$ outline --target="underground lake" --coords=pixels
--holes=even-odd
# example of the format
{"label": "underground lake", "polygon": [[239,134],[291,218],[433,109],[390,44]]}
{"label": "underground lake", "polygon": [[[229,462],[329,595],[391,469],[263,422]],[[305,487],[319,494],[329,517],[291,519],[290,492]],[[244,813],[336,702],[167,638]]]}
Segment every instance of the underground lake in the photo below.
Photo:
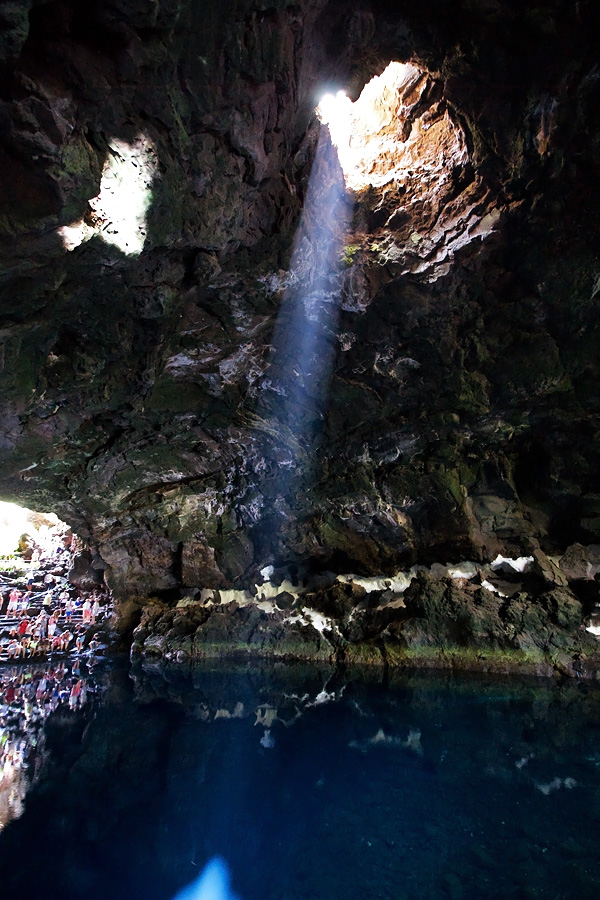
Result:
{"label": "underground lake", "polygon": [[[171,900],[217,856],[229,869],[233,894],[241,900],[272,900],[322,898],[529,898],[591,900],[600,894],[597,829],[600,825],[600,693],[573,682],[414,673],[344,672],[311,666],[204,665],[190,673],[114,661],[72,671],[62,666],[58,704],[45,713],[36,688],[44,674],[51,695],[57,672],[40,666],[2,667],[4,740],[21,749],[21,805],[0,832],[0,867],[4,896],[39,898],[121,897]],[[33,695],[17,720],[7,725],[6,685],[21,681],[12,709],[17,709],[21,693]],[[89,689],[84,705],[69,703],[73,677],[86,679]]]}

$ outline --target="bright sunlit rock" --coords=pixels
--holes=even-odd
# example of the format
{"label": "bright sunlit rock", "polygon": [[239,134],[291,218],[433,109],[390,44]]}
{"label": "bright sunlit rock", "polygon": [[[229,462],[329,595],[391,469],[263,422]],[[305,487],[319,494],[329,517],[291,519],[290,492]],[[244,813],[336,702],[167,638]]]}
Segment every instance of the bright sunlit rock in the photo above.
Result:
{"label": "bright sunlit rock", "polygon": [[28,524],[28,510],[19,507],[15,504],[4,502],[0,502],[0,556],[4,556],[9,555],[16,550],[19,536],[27,530]]}
{"label": "bright sunlit rock", "polygon": [[462,133],[453,123],[447,113],[442,113],[435,122],[429,116],[419,115],[419,102],[427,89],[428,79],[425,72],[409,64],[391,62],[381,75],[372,79],[364,88],[359,98],[354,103],[341,91],[334,96],[330,94],[323,97],[317,108],[317,114],[322,123],[328,126],[332,141],[336,147],[348,189],[359,191],[369,186],[381,187],[391,181],[402,182],[418,169],[427,180],[466,158],[467,150]]}
{"label": "bright sunlit rock", "polygon": [[22,534],[29,534],[34,538],[35,542],[42,550],[49,549],[53,546],[55,530],[67,528],[54,513],[39,513],[20,507],[16,504],[0,501],[0,556],[9,556],[17,550],[18,542]]}
{"label": "bright sunlit rock", "polygon": [[98,196],[89,201],[90,212],[85,219],[57,229],[65,248],[70,251],[97,234],[107,243],[115,246],[126,255],[138,255],[142,252],[146,236],[146,217],[152,198],[152,184],[156,175],[157,159],[153,142],[143,135],[139,135],[131,144],[115,138],[109,142],[109,154],[104,166]]}
{"label": "bright sunlit rock", "polygon": [[501,568],[504,564],[511,568],[516,572],[523,573],[529,571],[534,561],[534,557],[532,556],[514,558],[506,558],[499,554],[491,563],[491,568],[494,570]]}

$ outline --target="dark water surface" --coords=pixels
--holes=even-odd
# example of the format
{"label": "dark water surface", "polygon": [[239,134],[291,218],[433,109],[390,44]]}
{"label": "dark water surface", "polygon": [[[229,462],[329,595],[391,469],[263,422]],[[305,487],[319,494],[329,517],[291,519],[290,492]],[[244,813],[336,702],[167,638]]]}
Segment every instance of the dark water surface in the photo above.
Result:
{"label": "dark water surface", "polygon": [[405,898],[542,898],[600,899],[600,693],[577,685],[515,680],[499,684],[487,680],[413,674],[384,679],[382,673],[350,673],[344,678],[317,669],[197,668],[192,680],[115,665],[95,672],[85,708],[48,707],[23,763],[30,782],[22,814],[0,831],[0,888],[3,898],[90,898],[168,899],[198,874],[213,855],[222,855],[230,865],[234,890],[242,900]]}

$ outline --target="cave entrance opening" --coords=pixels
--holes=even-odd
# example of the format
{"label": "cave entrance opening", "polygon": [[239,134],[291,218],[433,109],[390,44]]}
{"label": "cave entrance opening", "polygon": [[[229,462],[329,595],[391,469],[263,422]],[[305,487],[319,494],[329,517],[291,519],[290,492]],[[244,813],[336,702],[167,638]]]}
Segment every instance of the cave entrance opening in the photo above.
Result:
{"label": "cave entrance opening", "polygon": [[112,594],[105,581],[104,569],[79,537],[55,513],[37,512],[9,502],[0,501],[0,663],[12,659],[45,658],[55,653],[80,655],[89,660],[111,640],[110,631],[114,608]]}
{"label": "cave entrance opening", "polygon": [[20,568],[19,562],[24,566],[32,560],[37,550],[37,558],[56,554],[59,547],[69,546],[72,539],[72,532],[68,525],[60,520],[55,513],[36,512],[13,503],[0,501],[0,559],[5,569],[11,566]]}
{"label": "cave entrance opening", "polygon": [[343,91],[323,96],[316,109],[317,116],[328,129],[337,152],[348,190],[360,193],[368,188],[383,189],[393,185],[404,189],[409,199],[425,199],[431,204],[434,195],[456,176],[456,172],[470,163],[465,133],[443,94],[443,86],[426,71],[412,64],[392,61],[381,74],[366,84],[357,100],[353,102]]}

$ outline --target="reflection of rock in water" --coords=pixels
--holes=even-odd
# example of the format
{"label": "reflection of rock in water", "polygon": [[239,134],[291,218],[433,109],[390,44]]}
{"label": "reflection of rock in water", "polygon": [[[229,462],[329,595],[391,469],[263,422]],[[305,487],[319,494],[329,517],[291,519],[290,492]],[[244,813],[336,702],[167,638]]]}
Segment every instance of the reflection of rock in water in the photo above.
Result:
{"label": "reflection of rock in water", "polygon": [[577,786],[577,782],[573,777],[561,778],[555,777],[552,781],[545,783],[535,783],[535,787],[546,796],[555,791],[563,787],[570,790]]}
{"label": "reflection of rock in water", "polygon": [[52,714],[62,709],[68,709],[72,712],[83,709],[97,690],[97,684],[88,671],[82,672],[77,661],[71,669],[64,665],[0,666],[0,830],[23,813],[26,794],[42,772],[45,756],[45,725]]}
{"label": "reflection of rock in water", "polygon": [[423,748],[421,744],[421,731],[417,729],[410,729],[406,741],[398,737],[387,735],[381,727],[374,736],[362,742],[356,741],[350,741],[348,746],[353,749],[357,749],[364,753],[375,747],[401,748],[409,750],[420,756],[423,755]]}
{"label": "reflection of rock in water", "polygon": [[270,729],[265,729],[264,733],[260,741],[261,746],[266,749],[273,749],[275,746],[275,740],[272,735]]}

